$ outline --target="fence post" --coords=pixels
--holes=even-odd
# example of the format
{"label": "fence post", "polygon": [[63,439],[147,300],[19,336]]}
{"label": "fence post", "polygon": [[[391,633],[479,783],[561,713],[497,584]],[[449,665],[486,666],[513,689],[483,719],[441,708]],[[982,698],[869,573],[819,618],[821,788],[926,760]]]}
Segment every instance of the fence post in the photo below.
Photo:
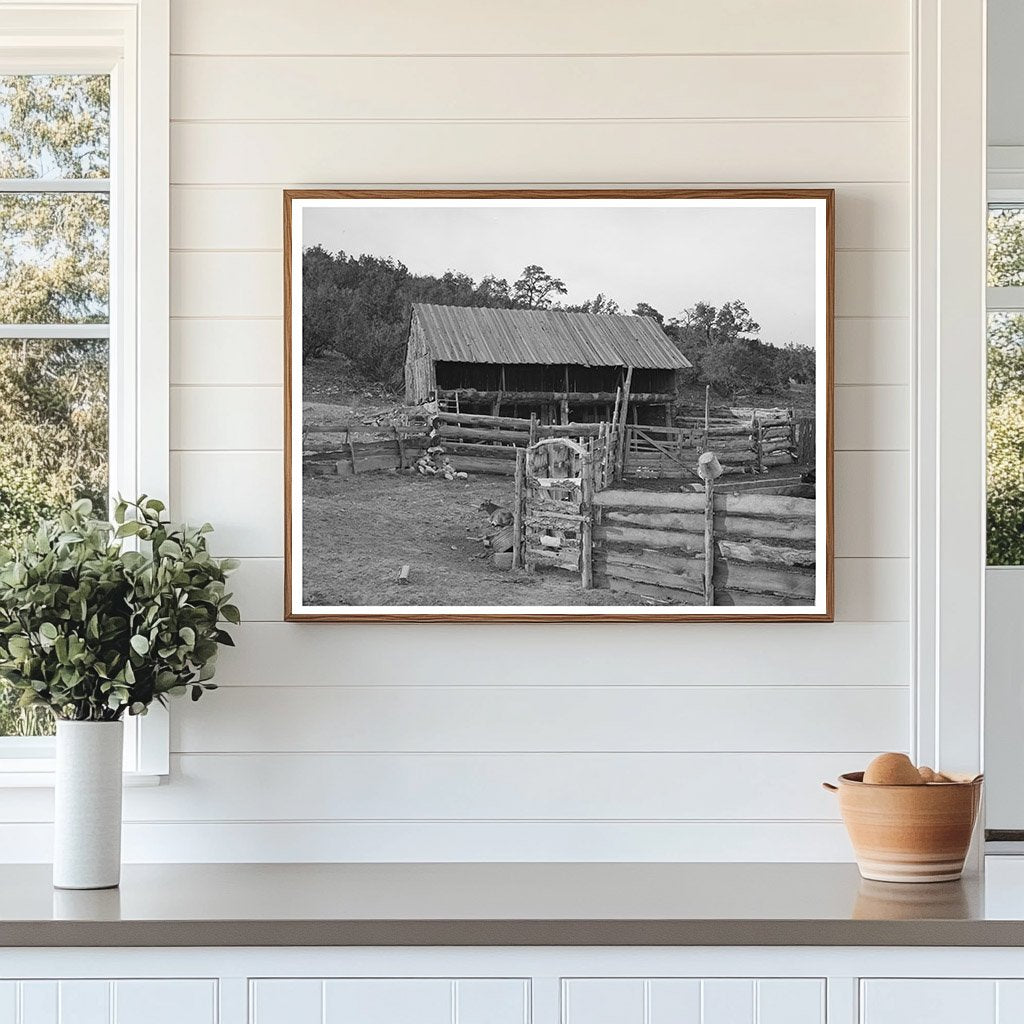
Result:
{"label": "fence post", "polygon": [[764,438],[764,429],[756,412],[755,411],[753,422],[755,434],[756,454],[756,471],[760,476],[764,471],[763,454]]}
{"label": "fence post", "polygon": [[619,414],[620,421],[617,425],[621,431],[618,440],[618,448],[616,458],[616,471],[615,476],[616,482],[620,482],[624,474],[626,435],[626,427],[630,398],[633,367],[628,366],[623,391],[621,408]]}
{"label": "fence post", "polygon": [[714,479],[709,473],[705,479],[704,541],[705,553],[704,580],[704,605],[709,606],[714,605],[714,584],[713,580],[715,559],[714,554]]}
{"label": "fence post", "polygon": [[405,468],[404,445],[400,430],[397,426],[393,426],[398,455],[399,471],[403,471]]}
{"label": "fence post", "polygon": [[582,497],[580,538],[581,558],[582,589],[588,590],[593,588],[593,525],[592,514],[594,494],[594,467],[593,450],[592,445],[589,454],[584,458],[582,466]]}
{"label": "fence post", "polygon": [[513,513],[513,568],[518,569],[522,567],[523,557],[523,512],[525,465],[526,450],[518,449],[516,453],[516,460]]}
{"label": "fence post", "polygon": [[346,431],[346,440],[348,444],[353,476],[357,473],[357,458],[354,444],[351,438],[351,431],[350,429]]}
{"label": "fence post", "polygon": [[706,387],[705,402],[704,425],[704,438],[702,450],[708,450],[709,444],[710,399],[710,383]]}

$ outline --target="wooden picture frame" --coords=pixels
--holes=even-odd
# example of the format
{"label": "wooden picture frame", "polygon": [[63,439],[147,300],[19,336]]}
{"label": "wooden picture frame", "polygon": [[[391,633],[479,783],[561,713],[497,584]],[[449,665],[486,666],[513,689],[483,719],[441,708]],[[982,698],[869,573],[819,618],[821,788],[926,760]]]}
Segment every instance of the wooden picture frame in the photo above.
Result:
{"label": "wooden picture frame", "polygon": [[[830,189],[634,189],[394,190],[309,189],[284,191],[285,457],[285,620],[328,622],[832,622],[834,617],[834,191]],[[368,420],[373,437],[364,440],[356,423],[317,425],[303,418],[320,414],[319,404],[304,402],[303,267],[313,268],[310,211],[340,211],[339,217],[318,214],[328,226],[354,221],[372,226],[399,211],[423,211],[431,224],[448,209],[496,217],[514,211],[519,219],[550,209],[571,216],[584,207],[598,212],[653,208],[665,217],[684,211],[738,212],[791,211],[800,237],[813,238],[813,311],[801,310],[802,323],[813,322],[813,355],[797,347],[814,380],[812,401],[797,378],[787,384],[805,405],[722,411],[708,395],[703,414],[678,402],[680,365],[657,369],[671,359],[652,332],[647,302],[639,315],[601,317],[588,302],[574,310],[524,307],[501,293],[504,306],[412,303],[406,364],[407,393],[433,385],[429,399],[409,408],[425,418],[422,437],[412,428]],[[380,478],[358,482],[380,505],[362,506],[363,530],[385,520],[411,486],[432,486],[462,507],[493,462],[502,509],[511,504],[510,524],[496,512],[495,532],[512,529],[511,576],[530,584],[544,573],[580,574],[578,600],[597,598],[583,590],[605,588],[617,604],[471,605],[400,603],[435,581],[412,560],[403,566],[400,537],[361,570],[365,585],[385,603],[325,603],[304,577],[305,500],[324,510],[316,539],[335,538],[331,525],[366,466]],[[339,275],[357,271],[357,255],[405,263],[401,251],[368,252],[355,241],[349,256],[322,248]],[[330,301],[311,288],[316,316],[340,337],[347,327],[333,325]],[[557,337],[542,366],[520,362],[539,338]],[[325,568],[319,585],[346,593],[347,574]],[[578,337],[595,347],[574,364],[565,353]],[[764,354],[765,344],[740,332],[722,336]],[[671,370],[675,388],[639,392],[630,377],[651,388]],[[659,476],[656,490],[637,485],[678,468],[680,484]],[[685,462],[695,453],[704,460],[691,481]],[[487,586],[507,560],[491,555]],[[429,283],[444,253],[436,267],[408,270]],[[682,327],[666,318],[661,332],[676,331],[676,350]],[[338,534],[336,555],[345,556],[353,547]],[[672,428],[649,423],[661,407]],[[338,313],[342,325],[356,321],[352,306]],[[461,544],[453,542],[454,562],[467,559]],[[311,430],[328,439],[314,452]],[[555,372],[564,374],[564,388],[549,384]],[[550,391],[528,384],[544,378]],[[770,231],[763,252],[774,252]]]}

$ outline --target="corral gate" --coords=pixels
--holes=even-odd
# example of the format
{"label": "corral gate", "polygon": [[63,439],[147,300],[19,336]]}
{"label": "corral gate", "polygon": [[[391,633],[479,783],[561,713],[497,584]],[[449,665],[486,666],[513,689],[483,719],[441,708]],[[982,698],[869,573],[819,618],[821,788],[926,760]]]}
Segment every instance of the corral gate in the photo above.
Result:
{"label": "corral gate", "polygon": [[703,492],[663,492],[611,489],[610,459],[597,457],[591,446],[566,438],[549,438],[530,446],[517,460],[514,524],[513,566],[533,571],[544,566],[580,573],[581,585],[627,593],[653,603],[696,605],[792,605],[813,603],[816,592],[816,502],[812,499],[761,493],[716,492],[714,480],[706,480]]}
{"label": "corral gate", "polygon": [[530,446],[516,461],[516,497],[513,508],[513,517],[519,512],[520,524],[517,529],[513,518],[513,530],[518,544],[512,548],[512,566],[522,564],[529,573],[543,565],[579,572],[585,591],[594,586],[593,559],[593,525],[594,481],[591,461],[584,445],[567,437],[547,437]]}

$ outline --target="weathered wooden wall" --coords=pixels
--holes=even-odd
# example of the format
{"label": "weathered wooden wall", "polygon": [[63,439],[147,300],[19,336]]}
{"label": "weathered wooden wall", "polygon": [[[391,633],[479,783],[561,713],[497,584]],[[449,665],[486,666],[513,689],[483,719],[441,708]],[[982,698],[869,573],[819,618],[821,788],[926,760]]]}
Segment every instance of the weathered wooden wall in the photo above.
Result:
{"label": "weathered wooden wall", "polygon": [[413,313],[405,365],[405,400],[407,404],[421,404],[431,399],[436,387],[436,378],[434,362],[427,352],[422,327]]}

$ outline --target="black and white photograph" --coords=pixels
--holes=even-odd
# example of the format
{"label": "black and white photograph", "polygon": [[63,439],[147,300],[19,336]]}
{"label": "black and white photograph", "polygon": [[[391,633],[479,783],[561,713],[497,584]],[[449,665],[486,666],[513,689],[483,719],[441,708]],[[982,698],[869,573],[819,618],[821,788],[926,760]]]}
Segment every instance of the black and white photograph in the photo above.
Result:
{"label": "black and white photograph", "polygon": [[286,587],[289,619],[831,619],[832,193],[828,191],[632,191],[404,192],[309,191],[285,193],[287,422],[286,477]]}

